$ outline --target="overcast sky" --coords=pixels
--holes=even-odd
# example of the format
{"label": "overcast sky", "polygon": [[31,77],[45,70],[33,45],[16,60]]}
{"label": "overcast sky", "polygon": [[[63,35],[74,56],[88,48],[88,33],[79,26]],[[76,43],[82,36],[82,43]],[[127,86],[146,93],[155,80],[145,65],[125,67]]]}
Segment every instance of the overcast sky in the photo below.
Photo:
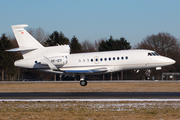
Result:
{"label": "overcast sky", "polygon": [[111,34],[115,39],[122,37],[126,38],[128,42],[130,42],[132,46],[140,42],[148,35],[157,34],[160,32],[167,32],[179,39],[180,37],[180,0],[28,0],[1,0],[0,9],[0,36],[4,33],[8,34],[12,33],[11,25],[22,24],[28,24],[30,28],[36,28],[41,27],[47,32],[51,33],[55,30],[60,32],[61,30],[64,34],[64,35],[70,39],[75,35],[78,39],[81,42],[85,40],[89,40],[93,42],[102,38],[106,38],[108,39]]}

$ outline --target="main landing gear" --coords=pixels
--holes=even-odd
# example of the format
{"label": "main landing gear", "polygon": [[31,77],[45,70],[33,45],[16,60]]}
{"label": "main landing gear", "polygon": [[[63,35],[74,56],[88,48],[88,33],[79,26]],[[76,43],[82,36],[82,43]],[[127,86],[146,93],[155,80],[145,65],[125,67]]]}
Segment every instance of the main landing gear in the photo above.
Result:
{"label": "main landing gear", "polygon": [[82,74],[80,76],[80,85],[82,86],[86,86],[87,85],[87,81],[85,80],[85,76],[86,75]]}

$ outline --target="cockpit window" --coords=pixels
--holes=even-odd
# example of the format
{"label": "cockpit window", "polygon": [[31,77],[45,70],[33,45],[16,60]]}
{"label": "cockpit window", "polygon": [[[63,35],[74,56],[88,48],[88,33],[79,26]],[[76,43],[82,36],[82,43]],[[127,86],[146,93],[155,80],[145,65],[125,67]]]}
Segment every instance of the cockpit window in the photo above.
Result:
{"label": "cockpit window", "polygon": [[150,53],[154,56],[156,56],[155,53]]}
{"label": "cockpit window", "polygon": [[159,56],[159,54],[155,52],[151,52],[151,54],[149,51],[148,56]]}
{"label": "cockpit window", "polygon": [[155,52],[156,55],[159,56],[159,54]]}
{"label": "cockpit window", "polygon": [[148,53],[148,56],[152,56],[152,54],[150,53]]}

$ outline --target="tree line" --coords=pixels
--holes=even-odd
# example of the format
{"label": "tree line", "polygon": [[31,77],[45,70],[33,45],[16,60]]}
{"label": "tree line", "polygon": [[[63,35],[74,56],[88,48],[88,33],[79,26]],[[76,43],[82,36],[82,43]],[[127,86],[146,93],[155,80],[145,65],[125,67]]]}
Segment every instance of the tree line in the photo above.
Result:
{"label": "tree line", "polygon": [[[94,40],[94,43],[88,40],[82,41],[84,42],[79,42],[78,37],[74,36],[70,39],[66,37],[62,32],[55,31],[50,34],[46,32],[41,28],[32,29],[34,28],[28,28],[27,31],[39,41],[42,45],[47,46],[52,46],[63,45],[65,44],[70,45],[71,50],[71,54],[76,53],[89,52],[110,51],[117,50],[140,49],[146,49],[153,50],[157,52],[161,55],[169,57],[176,60],[176,64],[169,66],[165,67],[164,66],[162,70],[158,71],[154,69],[151,70],[151,75],[156,79],[161,79],[161,74],[164,72],[180,72],[180,57],[178,57],[180,53],[180,44],[178,39],[168,33],[161,32],[155,35],[153,34],[146,37],[139,43],[133,47],[130,44],[124,37],[122,37],[115,39],[111,36],[107,39]],[[5,81],[24,80],[28,79],[29,80],[54,80],[54,74],[50,73],[46,73],[38,72],[33,70],[18,68],[14,66],[14,61],[19,60],[17,59],[22,59],[21,53],[17,53],[5,52],[6,50],[18,47],[17,42],[14,37],[5,35],[7,34],[2,34],[0,41],[0,66],[1,76],[0,80]],[[100,80],[105,79],[103,80],[115,79],[113,80],[122,79],[127,79],[131,80],[136,79],[141,79],[139,80],[145,79],[145,70],[141,70],[137,73],[134,69],[129,71],[122,72],[112,73],[101,75],[88,75],[85,79],[94,80],[92,79]],[[68,76],[62,76],[64,80],[71,80],[78,79],[78,76],[74,77]],[[56,77],[57,80],[60,80],[60,77]]]}

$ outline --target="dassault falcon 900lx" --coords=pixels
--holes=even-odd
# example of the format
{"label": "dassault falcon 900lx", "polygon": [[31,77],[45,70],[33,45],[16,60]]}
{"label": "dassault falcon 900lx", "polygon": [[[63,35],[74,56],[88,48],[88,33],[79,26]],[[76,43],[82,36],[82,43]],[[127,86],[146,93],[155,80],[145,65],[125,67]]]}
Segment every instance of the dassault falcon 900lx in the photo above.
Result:
{"label": "dassault falcon 900lx", "polygon": [[18,67],[25,68],[34,69],[46,72],[75,76],[76,75],[80,75],[80,86],[86,86],[87,82],[85,79],[85,75],[90,74],[99,74],[119,71],[126,70],[137,70],[139,69],[160,68],[163,66],[174,64],[175,62],[174,60],[160,55],[153,51],[149,50],[120,50],[116,51],[98,52],[82,53],[74,54],[70,54],[70,49],[69,45],[64,45],[49,47],[44,47],[23,28],[29,25],[13,25],[12,28],[13,31],[19,46],[19,48],[15,48],[6,51],[13,52],[22,52],[23,59],[15,61],[14,65]]}

